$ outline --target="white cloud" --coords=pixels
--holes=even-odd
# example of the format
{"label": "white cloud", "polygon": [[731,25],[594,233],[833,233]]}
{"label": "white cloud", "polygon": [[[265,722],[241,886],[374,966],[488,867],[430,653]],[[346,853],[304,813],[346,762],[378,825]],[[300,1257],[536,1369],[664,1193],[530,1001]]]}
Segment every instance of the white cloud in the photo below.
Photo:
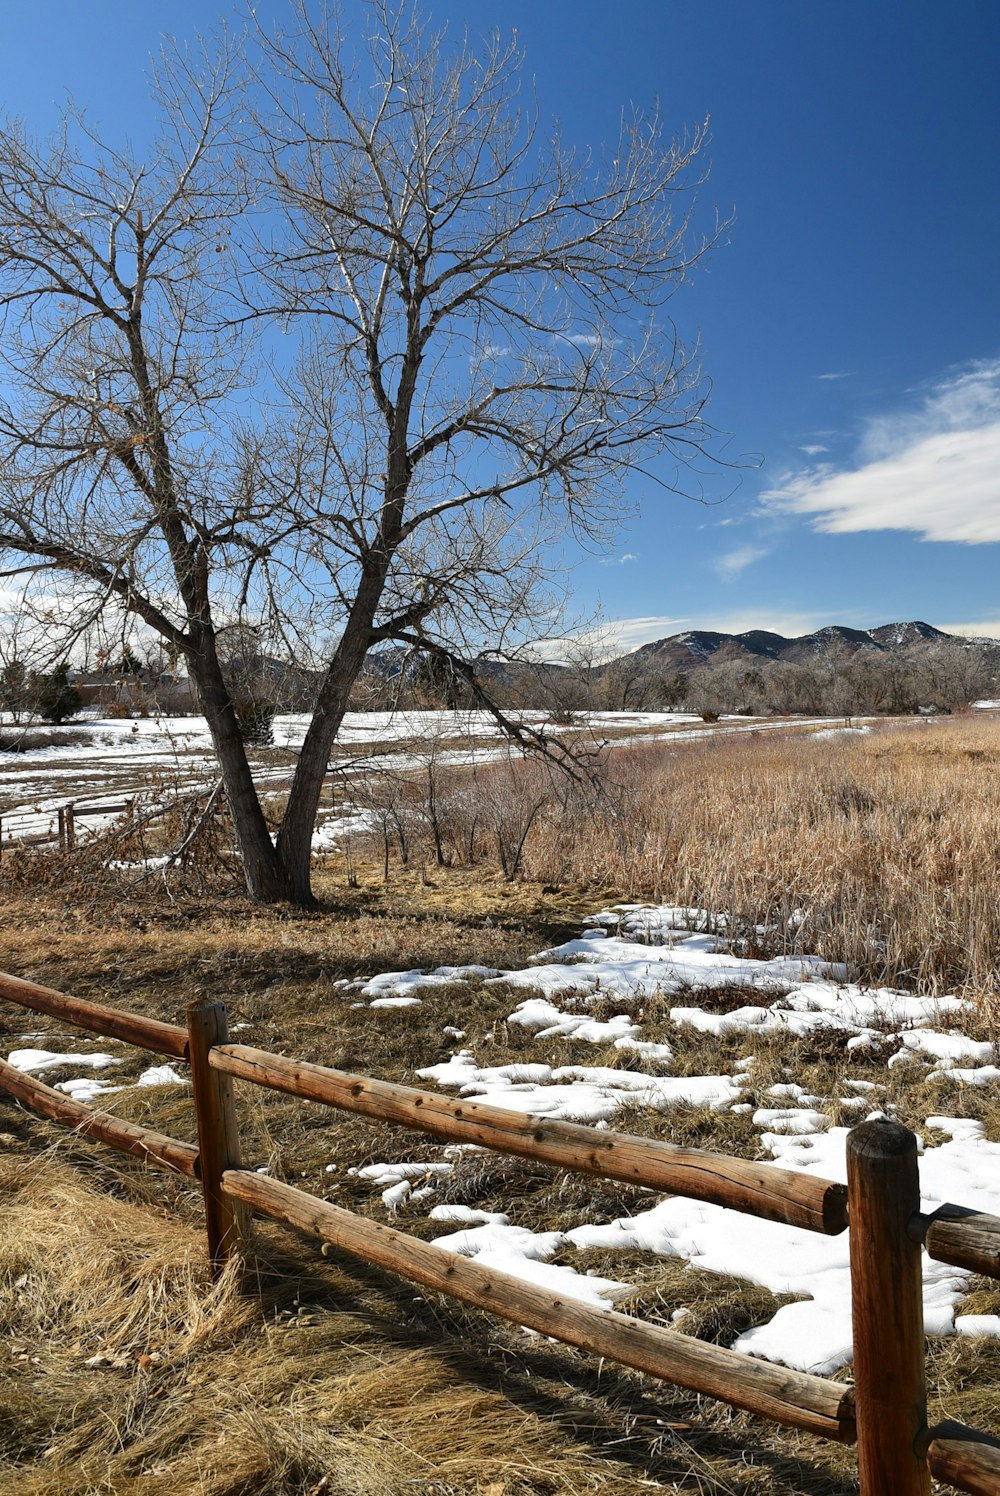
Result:
{"label": "white cloud", "polygon": [[912,531],[929,540],[979,543],[1000,541],[1000,361],[979,363],[946,379],[923,396],[917,407],[869,419],[852,468],[840,469],[826,463],[792,472],[761,498],[773,509],[813,516],[813,525],[824,532],[845,533],[888,529]]}
{"label": "white cloud", "polygon": [[639,617],[606,620],[596,627],[582,631],[571,638],[542,643],[537,647],[538,656],[553,662],[561,662],[584,652],[596,659],[609,659],[636,649],[643,644],[672,635],[691,625],[689,619],[660,615],[648,615]]}
{"label": "white cloud", "polygon": [[1000,639],[1000,619],[957,623],[947,623],[940,626],[944,632],[967,637],[983,637]]}
{"label": "white cloud", "polygon": [[759,630],[776,633],[789,637],[799,637],[835,622],[858,627],[870,627],[870,620],[855,623],[849,614],[850,610],[835,610],[833,617],[829,609],[822,612],[796,612],[765,608],[738,610],[731,613],[722,612],[688,621],[686,627],[736,634]]}
{"label": "white cloud", "polygon": [[538,649],[538,657],[560,663],[572,657],[575,647],[597,659],[606,659],[630,652],[644,645],[690,630],[706,630],[737,634],[759,629],[792,637],[807,634],[833,622],[847,623],[859,627],[871,626],[872,619],[855,620],[848,610],[838,611],[835,618],[828,612],[791,612],[763,609],[750,609],[739,612],[680,617],[662,616],[644,616],[608,620],[598,628],[577,635],[574,639],[553,641],[549,647]]}
{"label": "white cloud", "polygon": [[802,446],[800,450],[807,456],[816,456],[825,453],[830,449],[826,446],[821,444],[807,444]]}
{"label": "white cloud", "polygon": [[638,559],[637,553],[625,552],[616,556],[601,558],[600,564],[605,566],[626,564],[634,561]]}
{"label": "white cloud", "polygon": [[582,348],[616,347],[620,345],[621,339],[603,334],[599,333],[586,333],[566,334],[562,335],[565,341]]}
{"label": "white cloud", "polygon": [[836,381],[852,377],[854,371],[834,371],[821,373],[815,376],[818,380],[825,381]]}
{"label": "white cloud", "polygon": [[1000,360],[977,362],[965,369],[951,374],[925,391],[915,406],[870,417],[866,424],[858,454],[865,461],[897,457],[925,438],[940,433],[981,429],[1000,421]]}
{"label": "white cloud", "polygon": [[738,576],[752,563],[770,554],[768,547],[751,544],[746,544],[722,555],[713,562],[713,568],[721,577],[730,578]]}

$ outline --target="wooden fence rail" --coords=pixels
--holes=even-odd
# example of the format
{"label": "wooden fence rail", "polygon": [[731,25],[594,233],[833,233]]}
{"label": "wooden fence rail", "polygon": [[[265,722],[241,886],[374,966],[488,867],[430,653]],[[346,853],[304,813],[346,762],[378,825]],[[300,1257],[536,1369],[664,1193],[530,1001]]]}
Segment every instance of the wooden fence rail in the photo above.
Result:
{"label": "wooden fence rail", "polygon": [[[130,802],[126,801],[112,803],[84,804],[72,801],[43,812],[21,809],[0,811],[0,851],[4,844],[25,847],[40,847],[56,845],[62,850],[74,850],[77,845],[77,821],[81,818],[124,814],[130,807]],[[40,816],[49,816],[49,830],[37,830]],[[19,824],[24,828],[37,828],[17,830]]]}
{"label": "wooden fence rail", "polygon": [[192,1176],[199,1173],[198,1148],[165,1136],[79,1102],[30,1075],[26,1075],[0,1059],[0,1088],[37,1112],[85,1137],[101,1141],[120,1151],[134,1155],[155,1166]]}
{"label": "wooden fence rail", "polygon": [[[929,1496],[931,1477],[964,1491],[1000,1496],[1000,1440],[953,1423],[927,1426],[920,1248],[938,1260],[1000,1278],[1000,1219],[950,1204],[925,1217],[920,1211],[915,1137],[904,1126],[886,1121],[863,1123],[848,1135],[848,1186],[760,1163],[605,1130],[533,1117],[474,1101],[450,1098],[229,1043],[225,1006],[215,1001],[190,1006],[186,1029],[77,998],[0,973],[0,998],[103,1035],[190,1062],[199,1142],[197,1148],[84,1106],[0,1060],[0,1089],[60,1124],[161,1167],[201,1179],[211,1262],[215,1272],[245,1245],[250,1211],[270,1216],[363,1260],[557,1339],[784,1424],[847,1443],[857,1440],[860,1496]],[[747,1357],[610,1310],[592,1309],[315,1198],[243,1167],[232,1090],[234,1078],[455,1141],[713,1203],[828,1235],[850,1230],[855,1378],[854,1387]]]}
{"label": "wooden fence rail", "polygon": [[208,1062],[218,1071],[275,1090],[420,1131],[454,1142],[467,1142],[552,1165],[727,1206],[746,1213],[828,1234],[837,1234],[847,1228],[847,1192],[844,1186],[798,1172],[635,1136],[527,1115],[468,1099],[459,1100],[310,1063],[282,1057],[246,1046],[225,1044],[212,1049]]}
{"label": "wooden fence rail", "polygon": [[360,1216],[255,1172],[227,1171],[222,1179],[226,1193],[256,1210],[291,1225],[365,1261],[382,1266],[407,1279],[568,1343],[779,1422],[836,1440],[853,1443],[855,1435],[852,1389],[839,1383],[764,1362],[622,1314],[563,1299],[507,1273],[483,1267],[469,1259]]}
{"label": "wooden fence rail", "polygon": [[0,973],[0,997],[18,1005],[92,1032],[170,1057],[186,1059],[188,1050],[187,1031],[181,1027],[78,998],[26,980]]}

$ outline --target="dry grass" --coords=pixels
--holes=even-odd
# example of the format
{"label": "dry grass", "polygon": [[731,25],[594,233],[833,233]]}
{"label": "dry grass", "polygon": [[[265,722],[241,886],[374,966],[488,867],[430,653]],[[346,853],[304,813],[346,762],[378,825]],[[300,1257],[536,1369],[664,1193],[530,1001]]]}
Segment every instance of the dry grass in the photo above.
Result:
{"label": "dry grass", "polygon": [[[420,881],[422,908],[433,910],[435,886],[445,884],[440,906],[446,921],[454,914],[456,877],[468,870],[466,916],[489,915],[502,904],[493,888],[482,898],[484,868],[516,865],[521,835],[530,821],[517,874],[531,884],[563,892],[554,907],[592,907],[595,897],[661,899],[726,914],[750,954],[811,952],[848,963],[858,980],[931,992],[962,991],[993,1007],[1000,998],[1000,771],[1000,716],[882,726],[863,736],[749,733],[684,744],[657,743],[610,749],[600,796],[553,780],[537,766],[494,765],[476,771],[442,770],[436,775],[436,805],[431,815],[419,771],[404,794],[407,867],[400,867],[396,833],[388,849],[354,836],[347,855],[330,857],[317,885],[341,910],[350,907],[356,879],[366,891],[358,906],[368,919],[385,854],[390,871],[384,908],[396,908]],[[221,822],[187,869],[174,870],[170,890],[158,874],[132,887],[96,865],[102,852],[96,846],[74,854],[7,854],[3,881],[26,896],[45,885],[76,908],[124,897],[138,922],[171,898],[186,912],[185,880],[208,899],[232,898],[236,874]],[[437,866],[432,821],[449,867]],[[507,912],[526,906],[513,882]],[[185,828],[178,822],[166,840],[175,846]],[[538,906],[536,887],[527,900],[529,917]]]}
{"label": "dry grass", "polygon": [[[186,1181],[157,1177],[4,1105],[0,1161],[0,1493],[137,1496],[369,1496],[550,1496],[596,1491],[623,1496],[648,1486],[699,1493],[846,1493],[854,1488],[851,1455],[612,1368],[338,1259],[267,1225],[257,1228],[249,1282],[211,1286],[205,1270],[200,1199]],[[0,968],[175,1022],[194,997],[223,997],[243,1041],[411,1083],[415,1067],[444,1059],[455,1046],[443,1027],[458,1023],[484,1062],[637,1064],[623,1052],[541,1040],[506,1022],[511,994],[480,982],[426,993],[419,1008],[361,1009],[337,982],[399,968],[473,962],[508,967],[578,931],[581,915],[631,893],[723,908],[767,929],[757,946],[816,949],[903,977],[908,963],[924,987],[957,984],[988,998],[996,992],[999,742],[993,723],[790,744],[748,739],[676,752],[638,750],[615,761],[631,811],[599,822],[566,814],[528,847],[534,880],[509,884],[480,868],[394,869],[386,886],[379,858],[354,860],[356,889],[335,857],[319,866],[319,911],[258,910],[242,899],[168,898],[152,883],[125,901],[81,880],[53,887],[22,877],[6,884],[0,923]],[[375,1161],[442,1157],[428,1139],[241,1086],[241,1124],[247,1161],[340,1204],[385,1219],[378,1192],[346,1170]],[[436,1198],[510,1213],[520,1226],[565,1230],[644,1209],[646,1194],[491,1155],[464,1155]],[[561,1261],[636,1285],[630,1308],[656,1320],[688,1308],[688,1330],[719,1342],[772,1315],[779,1301],[758,1288],[641,1254],[569,1251]],[[902,1120],[918,1128],[933,1113],[980,1117],[1000,1141],[1000,1100],[989,1087],[959,1088],[917,1064],[886,1067],[887,1048],[850,1057],[850,1076],[875,1080]],[[767,1105],[769,1086],[793,1078],[820,1097],[836,1123],[858,1116],[838,1109],[847,1063],[839,1039],[806,1039],[756,1037],[749,1102]],[[984,1428],[994,1425],[1000,1354],[990,1343],[954,1339],[932,1345],[929,1368],[940,1411]],[[622,1116],[623,1128],[758,1157],[759,1133],[746,1116],[694,1107]],[[643,1037],[672,1043],[674,1074],[726,1073],[751,1044],[745,1034],[714,1039],[669,1024],[670,1000],[643,1003]],[[117,1111],[180,1137],[192,1137],[191,1099],[182,1088],[148,1088],[110,1097]],[[7,1006],[0,1013],[0,1042],[10,1048],[55,1026]],[[423,1202],[400,1209],[399,1225],[422,1237],[436,1234]],[[967,1312],[996,1312],[1000,1288],[983,1283],[968,1298]],[[746,1000],[736,989],[695,999],[720,1012]],[[149,1059],[97,1040],[122,1058],[121,1077],[134,1076]],[[786,917],[798,906],[809,918],[796,936]]]}
{"label": "dry grass", "polygon": [[993,1000],[1000,992],[1000,719],[885,727],[864,736],[729,739],[677,748],[655,745],[613,754],[608,777],[613,787],[604,809],[583,807],[531,837],[525,872],[540,881],[614,885],[620,897],[660,899],[726,913],[747,936],[752,953],[802,950],[849,962],[861,979],[935,992],[958,989]]}
{"label": "dry grass", "polygon": [[[596,1491],[624,1496],[648,1484],[694,1492],[848,1492],[851,1456],[570,1352],[356,1266],[328,1259],[277,1228],[257,1227],[252,1283],[211,1288],[204,1266],[200,1201],[186,1181],[147,1175],[124,1159],[60,1133],[24,1112],[12,1111],[0,1149],[0,1368],[0,1490],[39,1496],[116,1493],[296,1496],[318,1493],[537,1496]],[[330,884],[325,912],[302,917],[248,907],[123,910],[56,900],[44,892],[6,905],[4,964],[78,992],[173,1019],[200,993],[224,996],[247,1041],[412,1081],[413,1065],[444,1057],[452,1046],[441,1028],[458,1017],[499,1064],[522,1055],[531,1038],[502,1021],[511,1004],[502,989],[479,986],[430,994],[419,1009],[353,1009],[331,982],[393,966],[483,957],[508,965],[577,926],[576,896],[478,881],[459,871],[437,886],[384,889],[376,878],[336,904]],[[346,1169],[375,1161],[442,1156],[428,1139],[249,1088],[239,1088],[246,1159],[346,1206],[385,1218],[378,1194]],[[521,1225],[561,1229],[634,1211],[648,1198],[633,1190],[497,1157],[463,1158],[440,1198],[507,1210]],[[192,1135],[190,1098],[176,1088],[124,1091],[109,1100],[122,1113],[184,1138]],[[712,1308],[713,1286],[705,1276],[677,1288],[707,1334],[765,1313],[769,1295],[732,1288],[723,1318]],[[666,1305],[663,1263],[592,1253],[565,1260],[637,1283],[655,1279],[659,1303]],[[54,1025],[7,1007],[0,1019],[7,1048]],[[403,1207],[399,1224],[424,1237],[440,1232],[418,1207]],[[96,1040],[123,1057],[122,1075],[134,1075],[145,1058]],[[710,1119],[698,1112],[673,1124],[699,1135]],[[581,1057],[563,1043],[544,1048],[553,1062]]]}
{"label": "dry grass", "polygon": [[356,1496],[481,1492],[489,1496],[549,1496],[598,1490],[623,1496],[645,1486],[702,1492],[848,1492],[848,1456],[792,1435],[785,1438],[724,1409],[699,1408],[697,1398],[592,1363],[567,1351],[339,1261],[322,1261],[314,1250],[261,1226],[248,1282],[208,1283],[199,1234],[147,1200],[141,1176],[121,1174],[117,1198],[91,1184],[55,1150],[46,1158],[4,1158],[0,1170],[0,1290],[5,1308],[0,1385],[0,1491],[27,1496],[94,1496],[98,1493],[211,1496]]}

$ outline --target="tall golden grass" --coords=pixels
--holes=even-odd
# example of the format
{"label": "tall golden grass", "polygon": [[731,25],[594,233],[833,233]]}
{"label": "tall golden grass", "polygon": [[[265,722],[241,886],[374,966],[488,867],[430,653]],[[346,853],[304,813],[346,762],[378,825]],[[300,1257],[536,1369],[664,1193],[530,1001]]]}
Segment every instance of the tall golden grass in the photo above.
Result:
{"label": "tall golden grass", "polygon": [[582,799],[533,831],[525,851],[525,874],[547,882],[581,882],[617,892],[619,898],[659,899],[725,914],[754,952],[812,952],[849,964],[858,979],[936,992],[955,989],[996,1000],[1000,989],[1000,720],[890,726],[861,735],[742,736],[694,745],[644,745],[611,753],[606,794],[593,806]]}
{"label": "tall golden grass", "polygon": [[[984,1001],[993,1013],[1000,999],[1000,717],[966,718],[874,727],[869,733],[746,732],[695,742],[615,744],[606,752],[599,794],[588,783],[573,784],[540,763],[511,760],[477,768],[435,768],[435,775],[353,786],[354,802],[370,809],[374,828],[367,840],[386,884],[406,880],[407,871],[463,867],[565,889],[589,898],[661,900],[722,915],[750,955],[813,953],[847,964],[856,980],[936,992],[956,990]],[[1,871],[9,893],[47,888],[82,899],[109,891],[133,905],[161,901],[168,880],[178,893],[229,894],[241,882],[238,861],[227,848],[226,827],[214,826],[170,873],[119,873],[117,831],[70,854],[6,854]],[[357,882],[354,852],[364,857],[366,837],[354,834],[347,881]],[[189,826],[168,826],[167,844],[184,842]]]}

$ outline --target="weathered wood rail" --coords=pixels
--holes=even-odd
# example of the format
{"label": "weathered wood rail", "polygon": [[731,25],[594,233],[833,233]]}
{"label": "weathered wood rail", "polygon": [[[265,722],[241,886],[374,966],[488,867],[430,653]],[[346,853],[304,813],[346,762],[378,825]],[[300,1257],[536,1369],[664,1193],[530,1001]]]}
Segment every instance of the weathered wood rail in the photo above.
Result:
{"label": "weathered wood rail", "polygon": [[[1000,1440],[952,1422],[927,1426],[920,1247],[936,1259],[1000,1279],[1000,1219],[949,1204],[927,1217],[919,1209],[916,1138],[898,1123],[861,1123],[848,1138],[848,1186],[772,1166],[620,1133],[528,1116],[471,1100],[454,1099],[230,1043],[224,1004],[204,1001],[188,1007],[186,1029],[75,997],[0,973],[0,997],[36,1012],[189,1063],[199,1142],[197,1148],[84,1105],[0,1061],[0,1090],[61,1125],[141,1159],[146,1164],[200,1179],[205,1203],[209,1256],[215,1272],[246,1245],[250,1212],[270,1216],[364,1261],[580,1348],[770,1419],[845,1443],[857,1442],[860,1496],[929,1496],[931,1477],[961,1491],[1000,1496]],[[689,1197],[824,1234],[850,1230],[855,1386],[764,1362],[610,1310],[590,1308],[333,1205],[242,1166],[232,1081],[240,1080],[447,1139],[511,1153],[543,1163]]]}
{"label": "weathered wood rail", "polygon": [[459,1100],[261,1051],[247,1046],[226,1044],[213,1048],[208,1061],[216,1071],[265,1087],[430,1134],[454,1142],[469,1142],[552,1165],[719,1204],[767,1219],[835,1235],[847,1227],[847,1191],[844,1186],[797,1172],[635,1136],[526,1115],[468,1099]]}
{"label": "weathered wood rail", "polygon": [[[124,800],[120,802],[92,804],[70,801],[44,812],[17,809],[0,812],[0,846],[43,847],[56,845],[61,850],[74,850],[77,845],[77,821],[84,818],[123,814],[129,810],[130,802]],[[49,828],[44,830],[22,828],[37,826],[40,814],[49,816]]]}

